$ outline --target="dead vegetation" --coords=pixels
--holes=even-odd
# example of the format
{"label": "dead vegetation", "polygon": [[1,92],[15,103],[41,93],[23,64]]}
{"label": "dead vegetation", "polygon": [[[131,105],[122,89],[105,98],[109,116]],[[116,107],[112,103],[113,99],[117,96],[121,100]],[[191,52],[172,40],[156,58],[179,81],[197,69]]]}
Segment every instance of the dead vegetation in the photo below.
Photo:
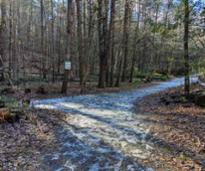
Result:
{"label": "dead vegetation", "polygon": [[[172,165],[172,171],[178,170],[187,171],[200,171],[205,170],[205,109],[197,106],[193,102],[196,100],[192,97],[191,102],[186,100],[182,94],[182,88],[178,88],[154,95],[148,97],[142,100],[138,105],[139,112],[143,114],[142,119],[145,124],[150,127],[151,141],[155,144],[156,148],[153,153],[153,158],[150,158],[150,162],[157,163],[160,161],[161,164],[155,167],[159,170],[164,165]],[[198,92],[201,88],[198,86],[194,86],[194,92]]]}
{"label": "dead vegetation", "polygon": [[[28,83],[25,85],[21,84],[13,88],[9,86],[5,85],[4,86],[0,86],[0,95],[16,98],[17,100],[21,100],[26,99],[24,100],[33,99],[43,99],[47,98],[62,97],[66,95],[61,94],[61,83],[57,82],[54,83],[50,82],[51,83],[45,82],[30,82],[32,83]],[[88,83],[87,84],[83,91],[81,91],[82,87],[80,86],[78,82],[70,82],[68,86],[68,90],[66,96],[80,95],[83,94],[91,94],[109,92],[117,92],[125,90],[134,89],[132,88],[147,86],[151,84],[152,83],[144,83],[142,82],[141,84],[137,85],[130,83],[125,83],[120,86],[122,87],[108,87],[104,89],[98,88],[97,89],[97,84],[96,82],[92,82]]]}
{"label": "dead vegetation", "polygon": [[[30,170],[28,171],[43,169],[46,167],[41,161],[41,158],[45,151],[51,148],[55,148],[55,141],[56,143],[55,135],[55,131],[58,127],[58,121],[52,111],[44,111],[38,110],[25,109],[17,112],[19,117],[18,121],[12,122],[5,121],[0,124],[0,170],[10,171],[15,170]],[[49,116],[49,112],[52,113]]]}
{"label": "dead vegetation", "polygon": [[9,120],[10,116],[10,112],[8,108],[0,108],[0,122],[6,121]]}

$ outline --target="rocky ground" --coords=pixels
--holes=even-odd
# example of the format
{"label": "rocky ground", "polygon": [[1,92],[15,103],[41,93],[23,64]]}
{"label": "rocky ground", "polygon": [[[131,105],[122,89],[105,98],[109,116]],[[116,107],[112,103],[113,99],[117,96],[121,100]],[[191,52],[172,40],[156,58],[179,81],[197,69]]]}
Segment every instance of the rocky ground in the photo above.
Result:
{"label": "rocky ground", "polygon": [[[193,103],[186,101],[182,94],[183,94],[182,87],[177,89],[173,89],[160,93],[146,97],[142,101],[137,103],[136,107],[138,115],[148,128],[149,127],[152,138],[150,139],[155,145],[152,158],[150,158],[150,162],[156,166],[156,170],[158,170],[164,165],[168,165],[172,167],[171,171],[172,170],[193,171],[198,171],[205,170],[205,109],[197,106]],[[202,87],[194,86],[193,90],[198,91]]]}

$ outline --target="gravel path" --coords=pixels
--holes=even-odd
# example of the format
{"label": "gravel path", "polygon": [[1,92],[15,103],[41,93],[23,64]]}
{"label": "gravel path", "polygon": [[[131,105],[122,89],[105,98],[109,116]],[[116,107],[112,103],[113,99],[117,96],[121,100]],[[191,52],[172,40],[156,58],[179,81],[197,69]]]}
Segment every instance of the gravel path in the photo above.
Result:
{"label": "gravel path", "polygon": [[[170,88],[174,88],[183,84],[183,78],[176,79],[148,87],[124,92],[117,93],[76,96],[56,99],[51,99],[35,101],[32,104],[35,108],[59,110],[68,113],[67,122],[63,124],[61,129],[56,132],[59,142],[56,148],[44,155],[42,159],[48,168],[45,170],[54,171],[111,171],[151,171],[154,169],[142,167],[140,161],[145,160],[149,157],[153,148],[152,144],[148,143],[147,138],[149,135],[149,129],[145,130],[142,124],[137,118],[133,110],[134,102],[148,95]],[[192,78],[192,82],[196,82],[196,78]]]}

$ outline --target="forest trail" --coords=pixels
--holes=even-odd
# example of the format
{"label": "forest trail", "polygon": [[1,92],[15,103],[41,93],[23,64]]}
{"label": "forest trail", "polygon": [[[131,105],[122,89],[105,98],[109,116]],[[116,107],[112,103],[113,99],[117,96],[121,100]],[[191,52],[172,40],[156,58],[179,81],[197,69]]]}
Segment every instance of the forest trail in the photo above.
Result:
{"label": "forest trail", "polygon": [[[183,78],[179,78],[151,86],[130,91],[115,93],[107,93],[92,95],[86,95],[60,98],[56,99],[38,100],[33,102],[33,106],[36,108],[45,109],[51,109],[65,112],[68,116],[66,122],[62,122],[61,128],[55,133],[58,140],[58,146],[52,151],[46,153],[42,158],[49,170],[60,171],[68,170],[87,171],[110,170],[143,171],[154,170],[150,168],[145,168],[140,165],[140,161],[149,157],[153,148],[151,141],[148,141],[149,137],[149,129],[145,130],[141,121],[137,119],[137,115],[134,111],[134,103],[146,96],[161,91],[183,85],[184,81]],[[196,82],[198,78],[192,77],[192,82]]]}

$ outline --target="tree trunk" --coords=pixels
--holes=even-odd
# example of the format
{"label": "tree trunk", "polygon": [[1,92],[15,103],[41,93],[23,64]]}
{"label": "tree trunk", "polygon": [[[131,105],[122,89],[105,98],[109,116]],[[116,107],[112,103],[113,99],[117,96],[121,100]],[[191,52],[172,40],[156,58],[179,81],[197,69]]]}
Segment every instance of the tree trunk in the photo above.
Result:
{"label": "tree trunk", "polygon": [[110,19],[109,41],[110,41],[109,50],[110,66],[110,74],[109,72],[110,77],[109,84],[112,88],[113,85],[114,77],[114,69],[115,61],[114,46],[115,30],[115,12],[116,12],[115,8],[116,0],[112,0],[111,3]]}
{"label": "tree trunk", "polygon": [[138,37],[138,33],[140,28],[139,27],[141,14],[140,16],[141,9],[140,6],[141,0],[138,0],[138,11],[137,24],[135,30],[135,34],[133,42],[133,53],[131,67],[130,73],[130,77],[129,82],[131,83],[133,82],[133,78],[135,69],[137,51],[136,48],[137,50],[137,43],[138,43],[137,41]]}
{"label": "tree trunk", "polygon": [[[122,72],[121,73],[122,69],[122,64],[123,60],[121,56],[120,57],[120,58],[118,62],[117,76],[116,82],[115,85],[117,87],[121,86],[120,85],[121,74]],[[119,56],[118,55],[118,57],[119,57]]]}
{"label": "tree trunk", "polygon": [[128,36],[129,36],[128,32],[129,26],[128,28],[129,24],[130,12],[129,0],[125,0],[125,7],[124,22],[123,38],[123,50],[124,56],[122,76],[122,81],[123,83],[126,79],[127,75],[127,71],[128,57],[128,39],[129,41]]}
{"label": "tree trunk", "polygon": [[43,79],[46,79],[46,61],[44,57],[45,53],[43,52],[45,52],[44,41],[44,26],[45,28],[44,23],[44,0],[41,0],[40,3],[40,8],[41,24],[41,63],[42,65],[41,70]]}
{"label": "tree trunk", "polygon": [[[72,17],[71,13],[72,15],[73,0],[67,0],[67,47],[68,45],[67,50],[67,58],[64,60],[66,61],[71,59],[71,40],[72,28],[73,20],[72,22]],[[64,75],[62,87],[61,92],[64,94],[68,93],[67,92],[68,81],[69,73],[70,71],[66,69],[64,71]]]}
{"label": "tree trunk", "polygon": [[50,55],[52,59],[52,82],[56,81],[55,80],[55,46],[54,41],[55,43],[54,36],[54,4],[53,0],[50,0],[51,6],[51,15],[52,19],[51,26],[51,38],[52,36],[51,41],[51,55]]}
{"label": "tree trunk", "polygon": [[83,58],[83,53],[81,53],[85,50],[84,49],[82,42],[83,44],[83,38],[82,40],[83,34],[83,30],[82,26],[83,28],[82,21],[82,0],[76,0],[77,12],[77,30],[78,44],[78,48],[79,64],[79,68],[80,84],[82,89],[84,88],[86,83],[85,84],[84,76],[85,70],[84,66],[86,61],[85,60],[85,55]]}
{"label": "tree trunk", "polygon": [[185,83],[184,87],[185,95],[188,99],[189,98],[190,92],[190,72],[189,55],[189,13],[190,15],[189,6],[189,0],[184,0],[185,15],[184,16],[184,69],[185,79]]}
{"label": "tree trunk", "polygon": [[10,0],[9,3],[9,77],[11,77],[12,69],[12,28],[13,30],[12,26],[13,28],[13,24],[12,21],[13,23],[12,12],[13,14],[12,7],[12,0]]}
{"label": "tree trunk", "polygon": [[98,86],[99,88],[103,88],[106,86],[106,82],[107,64],[107,54],[108,56],[107,49],[107,40],[107,18],[106,7],[107,9],[106,3],[107,5],[106,0],[98,0],[98,27],[99,45],[99,55],[100,61],[99,68],[100,66],[99,79]]}
{"label": "tree trunk", "polygon": [[5,47],[6,47],[5,43],[5,39],[6,25],[6,6],[5,2],[6,4],[5,0],[2,0],[1,3],[1,16],[0,31],[0,81],[3,81],[4,79],[4,66],[5,54],[6,56],[5,51]]}

